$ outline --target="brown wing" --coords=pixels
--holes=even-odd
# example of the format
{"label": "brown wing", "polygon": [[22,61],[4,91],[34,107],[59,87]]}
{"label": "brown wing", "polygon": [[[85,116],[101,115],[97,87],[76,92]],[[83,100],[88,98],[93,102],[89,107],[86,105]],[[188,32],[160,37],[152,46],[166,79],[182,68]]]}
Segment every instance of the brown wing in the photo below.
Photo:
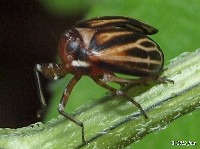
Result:
{"label": "brown wing", "polygon": [[119,28],[105,29],[105,28],[97,31],[91,40],[89,48],[91,50],[91,54],[89,58],[91,62],[100,67],[117,73],[140,76],[144,76],[156,74],[160,71],[163,65],[163,54],[161,50],[157,44],[143,33],[129,30],[123,28]]}
{"label": "brown wing", "polygon": [[86,20],[79,22],[73,26],[75,27],[73,28],[86,28],[95,29],[99,28],[112,27],[112,26],[116,27],[120,27],[125,28],[131,30],[136,30],[145,33],[147,35],[151,35],[157,33],[158,31],[157,29],[153,27],[138,20],[132,18],[120,16],[102,16],[104,17],[100,17]]}

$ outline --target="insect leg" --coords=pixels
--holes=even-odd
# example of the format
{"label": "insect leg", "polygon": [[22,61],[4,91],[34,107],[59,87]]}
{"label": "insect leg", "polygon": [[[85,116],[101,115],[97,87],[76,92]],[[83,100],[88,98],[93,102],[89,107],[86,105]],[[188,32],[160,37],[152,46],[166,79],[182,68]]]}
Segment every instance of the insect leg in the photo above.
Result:
{"label": "insect leg", "polygon": [[135,79],[131,79],[121,78],[117,76],[113,73],[114,74],[104,74],[102,78],[101,80],[100,78],[101,81],[105,83],[110,82],[114,82],[118,84],[122,87],[126,86],[127,85],[132,85],[130,86],[134,85],[138,85],[142,84],[144,85],[148,84],[148,80],[147,82],[148,79],[142,78]]}
{"label": "insect leg", "polygon": [[97,84],[106,89],[110,91],[116,95],[118,96],[122,96],[135,105],[139,108],[145,118],[149,118],[148,117],[143,109],[140,104],[135,101],[130,97],[123,92],[124,91],[118,90],[109,86],[105,83],[103,82],[98,78],[93,78],[93,79]]}
{"label": "insect leg", "polygon": [[102,78],[100,80],[105,83],[109,82],[113,82],[120,83],[120,85],[126,84],[127,83],[131,83],[131,81],[129,80],[117,77],[114,73],[107,73],[103,74]]}
{"label": "insect leg", "polygon": [[53,80],[56,80],[65,76],[67,72],[66,71],[65,69],[61,69],[64,67],[61,65],[50,63],[48,64],[36,64],[34,68],[34,72],[37,84],[37,87],[38,91],[41,104],[41,108],[37,113],[37,117],[40,117],[42,113],[46,110],[47,107],[45,99],[43,93],[40,80],[39,73],[39,72],[43,74],[46,78]]}
{"label": "insect leg", "polygon": [[84,124],[80,121],[74,118],[70,115],[64,111],[64,109],[68,100],[70,94],[74,86],[78,81],[81,77],[82,76],[74,76],[70,81],[64,91],[59,105],[58,108],[58,112],[66,118],[73,122],[82,128],[82,142],[85,143],[86,141],[85,142],[84,129]]}
{"label": "insect leg", "polygon": [[165,76],[161,77],[160,77],[155,81],[159,83],[164,83],[165,84],[169,82],[174,84],[174,80],[169,79]]}
{"label": "insect leg", "polygon": [[121,85],[121,86],[125,86],[122,84],[138,85],[142,84],[145,85],[149,84],[153,82],[162,83],[166,83],[171,82],[169,83],[174,83],[174,81],[170,79],[169,80],[166,76],[158,77],[142,77],[135,79],[127,79],[121,78],[117,76],[114,74],[104,74],[101,80],[101,81],[106,83],[109,82],[115,82]]}
{"label": "insect leg", "polygon": [[40,77],[39,76],[39,72],[36,66],[34,68],[34,72],[36,80],[37,84],[36,82],[38,91],[39,94],[39,97],[41,105],[41,109],[37,111],[37,117],[41,117],[41,114],[45,112],[43,111],[45,111],[47,107],[45,99],[43,93],[41,86]]}

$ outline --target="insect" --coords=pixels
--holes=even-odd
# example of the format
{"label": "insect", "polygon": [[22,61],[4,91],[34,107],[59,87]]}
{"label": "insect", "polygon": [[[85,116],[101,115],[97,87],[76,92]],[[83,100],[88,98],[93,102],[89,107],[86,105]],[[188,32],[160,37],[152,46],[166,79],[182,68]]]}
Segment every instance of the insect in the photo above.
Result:
{"label": "insect", "polygon": [[[58,112],[66,118],[70,120],[82,128],[82,142],[85,143],[84,130],[84,126],[82,122],[74,118],[64,111],[66,105],[70,94],[74,86],[81,78],[84,75],[91,77],[97,84],[106,89],[119,96],[122,96],[139,108],[144,117],[147,118],[147,116],[140,104],[120,90],[107,85],[108,82],[114,82],[120,84],[120,85],[125,84],[144,83],[150,80],[155,81],[165,81],[165,79],[161,79],[160,74],[162,71],[164,58],[163,53],[158,44],[147,36],[157,33],[157,29],[142,22],[131,18],[120,16],[105,16],[82,21],[74,25],[71,29],[66,31],[61,37],[58,47],[58,52],[61,63],[59,64],[52,63],[46,64],[36,64],[34,69],[42,107],[44,110],[46,107],[46,103],[43,96],[39,76],[39,72],[43,74],[47,79],[56,80],[62,78],[69,73],[74,75],[66,87],[64,91],[58,107]],[[115,73],[130,75],[139,77],[139,79],[127,79],[118,77]]]}

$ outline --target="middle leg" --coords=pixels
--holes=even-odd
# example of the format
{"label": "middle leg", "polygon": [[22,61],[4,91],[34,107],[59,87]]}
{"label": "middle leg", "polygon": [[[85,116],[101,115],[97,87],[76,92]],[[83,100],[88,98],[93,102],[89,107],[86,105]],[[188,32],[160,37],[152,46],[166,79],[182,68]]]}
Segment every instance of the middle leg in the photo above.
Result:
{"label": "middle leg", "polygon": [[116,89],[112,87],[111,87],[104,82],[99,79],[100,78],[94,77],[93,78],[93,79],[97,84],[106,89],[110,91],[115,94],[115,95],[124,97],[125,98],[132,103],[138,107],[145,118],[147,119],[148,117],[143,109],[139,103],[135,101],[121,90]]}

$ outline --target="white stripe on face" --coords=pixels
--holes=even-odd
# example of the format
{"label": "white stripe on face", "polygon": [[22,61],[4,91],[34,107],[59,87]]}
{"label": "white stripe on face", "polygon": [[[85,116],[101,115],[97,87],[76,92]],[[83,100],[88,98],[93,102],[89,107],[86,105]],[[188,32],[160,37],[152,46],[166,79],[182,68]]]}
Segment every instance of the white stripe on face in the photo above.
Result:
{"label": "white stripe on face", "polygon": [[77,67],[89,67],[90,65],[90,64],[84,61],[74,60],[73,60],[71,64],[72,66]]}

